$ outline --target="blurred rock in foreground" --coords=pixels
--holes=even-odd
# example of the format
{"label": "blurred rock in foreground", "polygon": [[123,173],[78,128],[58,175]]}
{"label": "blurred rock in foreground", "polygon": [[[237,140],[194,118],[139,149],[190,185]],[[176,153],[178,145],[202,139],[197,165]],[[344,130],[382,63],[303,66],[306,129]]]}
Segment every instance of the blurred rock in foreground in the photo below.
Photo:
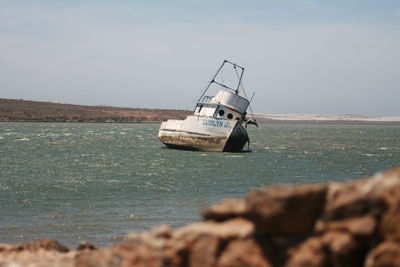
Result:
{"label": "blurred rock in foreground", "polygon": [[130,233],[125,241],[110,247],[99,249],[88,243],[81,243],[76,250],[72,250],[52,240],[39,240],[29,243],[10,245],[0,243],[0,266],[165,266],[222,266],[302,266],[306,267],[321,266],[375,266],[400,266],[400,168],[390,170],[368,179],[359,180],[344,184],[284,186],[271,187],[250,192],[246,199],[230,199],[209,208],[203,214],[205,221],[187,226],[174,231],[167,226],[161,226],[145,233]]}

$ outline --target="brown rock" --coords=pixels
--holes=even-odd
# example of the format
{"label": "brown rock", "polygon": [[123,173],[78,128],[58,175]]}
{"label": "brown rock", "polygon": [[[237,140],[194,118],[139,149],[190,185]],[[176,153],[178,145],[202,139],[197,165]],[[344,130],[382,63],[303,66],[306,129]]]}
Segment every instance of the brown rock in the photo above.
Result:
{"label": "brown rock", "polygon": [[77,252],[75,251],[71,251],[66,247],[54,240],[46,239],[40,239],[30,242],[12,245],[0,244],[0,266],[25,266],[40,267],[51,266],[70,267],[74,266],[74,258]]}
{"label": "brown rock", "polygon": [[182,256],[182,262],[187,262],[188,266],[215,266],[218,256],[218,254],[222,247],[233,240],[240,239],[244,239],[250,237],[254,234],[254,224],[247,220],[242,218],[236,218],[220,223],[210,221],[194,224],[177,230],[172,236],[174,249],[177,255]]}
{"label": "brown rock", "polygon": [[323,215],[316,225],[316,231],[337,229],[349,231],[353,235],[374,236],[378,229],[381,237],[392,240],[400,240],[400,230],[397,229],[400,222],[400,169],[395,169],[378,174],[371,178],[356,181],[346,184],[333,184],[329,185],[327,197],[327,201]]}
{"label": "brown rock", "polygon": [[23,243],[12,245],[3,245],[3,248],[0,248],[0,251],[14,252],[31,251],[37,251],[41,249],[51,251],[64,252],[64,253],[69,251],[69,248],[65,246],[54,240],[48,239],[38,239],[36,240],[31,242]]}
{"label": "brown rock", "polygon": [[245,201],[236,199],[227,200],[204,211],[203,215],[205,219],[220,221],[235,217],[242,217],[247,218],[255,223],[257,233],[262,234],[301,234],[310,233],[314,227],[314,223],[323,209],[327,187],[320,185],[303,185],[292,187],[273,187],[262,190],[252,191]]}
{"label": "brown rock", "polygon": [[369,253],[365,262],[365,267],[396,267],[400,266],[400,244],[395,242],[387,241],[389,242],[386,242],[382,243],[375,248],[371,251]]}
{"label": "brown rock", "polygon": [[163,225],[148,232],[140,233],[131,233],[127,235],[127,240],[109,248],[101,249],[90,253],[88,252],[80,254],[76,257],[76,265],[81,267],[92,266],[147,266],[152,267],[171,266],[178,266],[182,265],[182,259],[175,248],[175,242],[171,242],[172,229],[168,226]]}
{"label": "brown rock", "polygon": [[258,191],[252,191],[247,198],[247,208],[246,217],[255,223],[256,227],[256,232],[259,234],[291,235],[304,235],[312,232],[316,220],[320,215],[323,209],[325,202],[325,198],[327,187],[322,185],[302,185],[293,187],[273,187]]}
{"label": "brown rock", "polygon": [[264,235],[260,235],[255,237],[256,242],[262,249],[265,256],[268,260],[273,266],[283,266],[284,263],[287,262],[288,255],[288,251],[292,250],[294,248],[298,247],[304,240],[304,236],[290,235],[286,236]]}
{"label": "brown rock", "polygon": [[357,181],[347,184],[330,184],[328,190],[326,207],[324,216],[326,220],[339,220],[347,218],[367,215],[375,217],[379,217],[387,210],[391,203],[395,202],[400,197],[395,192],[399,192],[400,182],[400,168],[398,169],[394,169],[384,173],[378,174],[371,178]]}
{"label": "brown rock", "polygon": [[347,185],[339,184],[333,184],[329,185],[328,196],[323,219],[327,221],[334,221],[346,219],[352,217],[370,216],[377,217],[383,213],[387,209],[387,205],[383,196],[373,191],[373,185],[370,185],[368,181],[362,180]]}
{"label": "brown rock", "polygon": [[184,240],[189,241],[195,239],[199,236],[206,235],[211,235],[225,241],[227,240],[248,238],[254,234],[254,224],[248,220],[241,218],[236,218],[223,222],[219,223],[211,221],[193,224],[177,230],[173,235],[173,238],[177,240]]}
{"label": "brown rock", "polygon": [[324,247],[321,238],[317,237],[310,237],[305,241],[298,246],[288,251],[288,260],[284,266],[287,267],[323,267],[328,265],[328,259],[327,255],[324,251]]}
{"label": "brown rock", "polygon": [[172,230],[170,226],[168,225],[162,225],[157,227],[153,229],[152,229],[150,233],[156,237],[165,238],[171,238],[172,234]]}
{"label": "brown rock", "polygon": [[398,241],[399,243],[400,239],[400,203],[399,203],[394,206],[390,207],[390,209],[383,215],[380,227],[380,232],[383,239],[387,240]]}
{"label": "brown rock", "polygon": [[129,234],[127,240],[122,243],[107,249],[102,249],[93,253],[80,255],[76,258],[80,266],[186,266],[215,266],[220,251],[223,246],[232,240],[251,237],[254,232],[254,225],[248,220],[241,218],[236,218],[222,223],[212,222],[205,222],[195,224],[179,229],[173,233],[168,226],[162,226],[145,233],[138,234],[134,233]]}
{"label": "brown rock", "polygon": [[355,236],[364,237],[370,237],[375,234],[377,226],[377,219],[371,216],[364,216],[362,217],[358,217],[352,218],[336,221],[325,221],[319,220],[316,224],[315,230],[320,233],[324,232],[333,231],[345,231]]}
{"label": "brown rock", "polygon": [[244,217],[247,209],[246,208],[246,204],[245,200],[241,199],[228,199],[224,201],[209,208],[204,211],[203,210],[203,215],[204,219],[209,220],[221,221],[236,217]]}
{"label": "brown rock", "polygon": [[157,250],[145,243],[139,243],[135,242],[127,241],[109,248],[97,250],[90,253],[85,253],[80,255],[76,257],[76,266],[83,267],[90,266],[97,267],[120,266],[155,267],[159,267],[164,266],[163,259],[160,254],[158,250]]}
{"label": "brown rock", "polygon": [[320,236],[313,236],[307,239],[298,246],[288,251],[288,260],[285,266],[319,266],[347,266],[351,267],[356,266],[361,266],[365,255],[365,250],[363,244],[354,239],[353,236],[348,233],[339,231],[332,231]]}
{"label": "brown rock", "polygon": [[229,243],[225,250],[222,253],[217,263],[216,267],[266,267],[273,266],[265,256],[260,246],[252,239],[245,240],[235,240]]}
{"label": "brown rock", "polygon": [[332,266],[346,266],[350,267],[357,266],[362,266],[366,252],[366,248],[364,242],[356,239],[350,234],[346,232],[338,231],[331,231],[324,234],[321,238],[325,253],[327,254],[327,257]]}
{"label": "brown rock", "polygon": [[221,241],[216,237],[212,235],[200,235],[191,245],[188,249],[188,266],[195,267],[210,267],[215,266]]}
{"label": "brown rock", "polygon": [[381,223],[380,228],[380,233],[384,240],[400,241],[400,227],[399,229],[400,221],[400,186],[395,182],[400,183],[400,168],[390,170],[380,175],[381,180],[384,180],[388,182],[391,181],[393,185],[391,189],[386,191],[386,199],[388,203],[389,207],[387,211],[383,214]]}
{"label": "brown rock", "polygon": [[84,241],[80,243],[77,248],[78,251],[85,250],[96,250],[97,248],[93,245],[87,242],[88,241]]}

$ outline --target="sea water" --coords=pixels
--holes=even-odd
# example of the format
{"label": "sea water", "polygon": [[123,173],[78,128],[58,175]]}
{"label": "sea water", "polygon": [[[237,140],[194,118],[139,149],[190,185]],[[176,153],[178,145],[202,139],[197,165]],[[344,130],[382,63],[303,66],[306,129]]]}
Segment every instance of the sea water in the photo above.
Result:
{"label": "sea water", "polygon": [[228,153],[184,151],[167,149],[157,138],[159,124],[19,123],[0,123],[0,243],[11,243],[29,241],[41,237],[52,238],[72,248],[84,240],[99,246],[106,246],[123,239],[126,233],[144,231],[162,224],[168,224],[175,228],[201,220],[201,211],[207,207],[226,198],[245,197],[249,190],[281,184],[343,182],[372,175],[380,171],[400,165],[400,126],[382,125],[298,124],[261,124],[259,128],[248,126],[251,140],[250,153]]}

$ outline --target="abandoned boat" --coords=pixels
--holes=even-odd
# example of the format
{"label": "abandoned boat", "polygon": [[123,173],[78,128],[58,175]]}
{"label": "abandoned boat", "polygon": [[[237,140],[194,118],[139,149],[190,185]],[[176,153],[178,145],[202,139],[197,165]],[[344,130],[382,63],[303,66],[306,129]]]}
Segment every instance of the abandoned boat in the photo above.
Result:
{"label": "abandoned boat", "polygon": [[[238,152],[242,151],[246,144],[249,144],[249,138],[246,128],[248,124],[256,124],[255,119],[247,119],[246,116],[250,102],[247,98],[242,85],[242,81],[244,68],[232,62],[225,60],[211,80],[197,102],[193,115],[189,116],[183,120],[170,120],[161,123],[158,135],[159,139],[169,148],[185,149],[190,150],[230,152]],[[237,85],[233,89],[230,83],[227,85],[223,78],[218,79],[227,67],[235,72]],[[206,96],[205,93],[213,86],[218,88],[216,96]],[[240,91],[243,91],[244,96],[239,95]]]}

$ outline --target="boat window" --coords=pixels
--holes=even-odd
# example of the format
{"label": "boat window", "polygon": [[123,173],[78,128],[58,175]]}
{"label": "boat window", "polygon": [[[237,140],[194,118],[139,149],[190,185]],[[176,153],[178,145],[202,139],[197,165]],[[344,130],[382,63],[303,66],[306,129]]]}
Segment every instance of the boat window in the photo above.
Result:
{"label": "boat window", "polygon": [[222,116],[225,114],[224,110],[219,110],[219,115]]}
{"label": "boat window", "polygon": [[203,105],[200,105],[199,108],[198,113],[200,113],[201,109],[202,111]]}
{"label": "boat window", "polygon": [[233,116],[230,112],[227,116],[228,119],[232,119],[233,117]]}
{"label": "boat window", "polygon": [[238,117],[236,117],[236,120],[240,120],[240,118]]}

